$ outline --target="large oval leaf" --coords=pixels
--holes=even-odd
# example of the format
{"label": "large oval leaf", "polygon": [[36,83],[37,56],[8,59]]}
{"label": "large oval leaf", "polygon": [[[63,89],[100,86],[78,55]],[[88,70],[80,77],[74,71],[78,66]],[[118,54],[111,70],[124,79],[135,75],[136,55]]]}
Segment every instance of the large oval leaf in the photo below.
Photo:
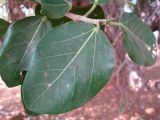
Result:
{"label": "large oval leaf", "polygon": [[108,81],[111,75],[114,64],[114,53],[111,45],[109,41],[106,37],[104,33],[96,27],[92,25],[84,23],[70,22],[63,25],[56,27],[44,37],[42,39],[38,44],[33,64],[32,64],[30,69],[26,76],[26,78],[22,87],[23,97],[24,103],[27,109],[35,113],[40,114],[57,114],[69,111],[74,109],[82,105],[88,101],[96,95]]}
{"label": "large oval leaf", "polygon": [[16,22],[9,27],[7,32],[4,38],[4,42],[2,47],[0,50],[0,74],[4,82],[10,87],[18,85],[22,82],[21,79],[20,72],[24,70],[27,70],[31,62],[32,57],[34,54],[35,49],[38,42],[41,37],[45,34],[52,28],[50,23],[45,19],[41,17],[35,16],[37,17],[32,17],[26,18],[22,20]]}
{"label": "large oval leaf", "polygon": [[153,65],[156,61],[157,57],[156,56],[156,40],[154,35],[150,28],[141,21],[138,18],[135,14],[131,13],[125,13],[121,18],[122,30],[123,28],[124,34],[124,44],[126,48],[130,58],[136,63],[139,64],[147,66]]}
{"label": "large oval leaf", "polygon": [[10,23],[0,18],[0,38],[2,38],[5,34],[7,30]]}
{"label": "large oval leaf", "polygon": [[41,0],[42,8],[42,12],[41,10],[42,14],[43,14],[49,18],[60,18],[64,16],[66,12],[67,12],[71,9],[72,5],[71,0]]}

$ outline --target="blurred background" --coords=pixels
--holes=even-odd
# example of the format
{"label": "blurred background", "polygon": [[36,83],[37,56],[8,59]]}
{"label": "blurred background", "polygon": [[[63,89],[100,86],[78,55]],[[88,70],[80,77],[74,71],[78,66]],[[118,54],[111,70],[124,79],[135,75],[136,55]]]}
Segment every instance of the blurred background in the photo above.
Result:
{"label": "blurred background", "polygon": [[[136,12],[140,19],[144,22],[150,26],[156,37],[157,41],[157,52],[158,58],[156,64],[150,67],[145,68],[142,66],[137,65],[130,61],[127,55],[123,45],[123,37],[121,32],[118,28],[109,26],[105,26],[104,30],[106,34],[111,40],[111,42],[116,52],[116,66],[113,74],[109,82],[101,91],[96,97],[80,108],[70,112],[59,115],[43,115],[29,118],[23,107],[21,102],[20,87],[11,88],[7,88],[0,77],[0,120],[59,120],[160,120],[160,57],[160,53],[159,49],[160,45],[160,0],[110,0],[107,4],[102,6],[106,18],[118,19],[123,12]],[[28,16],[35,16],[35,8],[37,4],[31,0],[0,0],[0,17],[10,22],[11,23],[18,20],[22,19]],[[74,6],[83,7],[88,5],[88,0],[73,0]],[[4,39],[0,38],[0,47]]]}

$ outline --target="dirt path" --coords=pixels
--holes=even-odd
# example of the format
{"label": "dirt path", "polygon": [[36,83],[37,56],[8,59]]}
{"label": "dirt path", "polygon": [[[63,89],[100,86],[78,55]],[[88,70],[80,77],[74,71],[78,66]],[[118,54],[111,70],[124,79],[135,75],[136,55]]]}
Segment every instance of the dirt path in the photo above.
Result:
{"label": "dirt path", "polygon": [[[155,80],[149,80],[149,81],[146,86],[143,86],[137,91],[130,87],[128,81],[125,83],[128,83],[124,89],[123,87],[123,91],[120,91],[116,84],[116,80],[111,80],[96,97],[85,105],[78,109],[64,114],[55,116],[53,115],[51,116],[45,115],[37,117],[33,117],[32,120],[160,120],[160,86],[157,86],[157,82],[159,85],[159,79]],[[5,86],[1,80],[0,85],[0,120],[27,120],[22,104],[21,105],[20,92],[19,87],[13,88],[10,89]]]}

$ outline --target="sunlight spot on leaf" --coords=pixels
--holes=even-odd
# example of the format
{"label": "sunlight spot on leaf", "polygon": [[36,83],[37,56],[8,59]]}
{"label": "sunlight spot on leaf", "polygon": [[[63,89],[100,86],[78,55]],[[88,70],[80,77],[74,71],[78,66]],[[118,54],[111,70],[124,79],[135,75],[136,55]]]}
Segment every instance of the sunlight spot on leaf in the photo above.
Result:
{"label": "sunlight spot on leaf", "polygon": [[149,51],[151,50],[151,47],[147,45],[146,46]]}
{"label": "sunlight spot on leaf", "polygon": [[155,57],[157,53],[156,50],[153,50],[152,53]]}
{"label": "sunlight spot on leaf", "polygon": [[51,84],[48,84],[48,87],[51,87]]}
{"label": "sunlight spot on leaf", "polygon": [[68,85],[65,87],[69,88],[70,86],[70,84],[66,84]]}

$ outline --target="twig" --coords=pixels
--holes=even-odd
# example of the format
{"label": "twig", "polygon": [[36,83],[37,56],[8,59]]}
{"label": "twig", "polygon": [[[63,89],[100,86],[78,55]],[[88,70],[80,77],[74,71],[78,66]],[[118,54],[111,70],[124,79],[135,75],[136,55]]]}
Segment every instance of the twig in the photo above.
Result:
{"label": "twig", "polygon": [[146,23],[150,25],[151,23],[149,22],[151,22],[153,18],[157,13],[160,9],[160,1],[158,0],[156,0],[157,5],[150,17],[148,18]]}
{"label": "twig", "polygon": [[156,7],[156,8],[148,19],[147,22],[147,24],[152,24],[150,23],[155,15],[155,13],[156,15],[158,10],[159,12],[159,7]]}
{"label": "twig", "polygon": [[127,58],[125,58],[125,59],[115,72],[113,73],[112,78],[120,72],[126,63],[127,62]]}
{"label": "twig", "polygon": [[101,24],[105,25],[107,20],[105,19],[92,19],[85,16],[78,15],[73,13],[66,13],[65,16],[73,20],[74,21],[79,21],[91,24],[95,24],[96,25]]}
{"label": "twig", "polygon": [[118,26],[122,25],[118,22],[113,22],[117,20],[118,19],[92,19],[85,16],[79,15],[72,13],[68,12],[70,13],[66,13],[65,16],[73,20],[74,21],[79,21],[91,24],[100,25],[104,25],[108,24],[114,26]]}

